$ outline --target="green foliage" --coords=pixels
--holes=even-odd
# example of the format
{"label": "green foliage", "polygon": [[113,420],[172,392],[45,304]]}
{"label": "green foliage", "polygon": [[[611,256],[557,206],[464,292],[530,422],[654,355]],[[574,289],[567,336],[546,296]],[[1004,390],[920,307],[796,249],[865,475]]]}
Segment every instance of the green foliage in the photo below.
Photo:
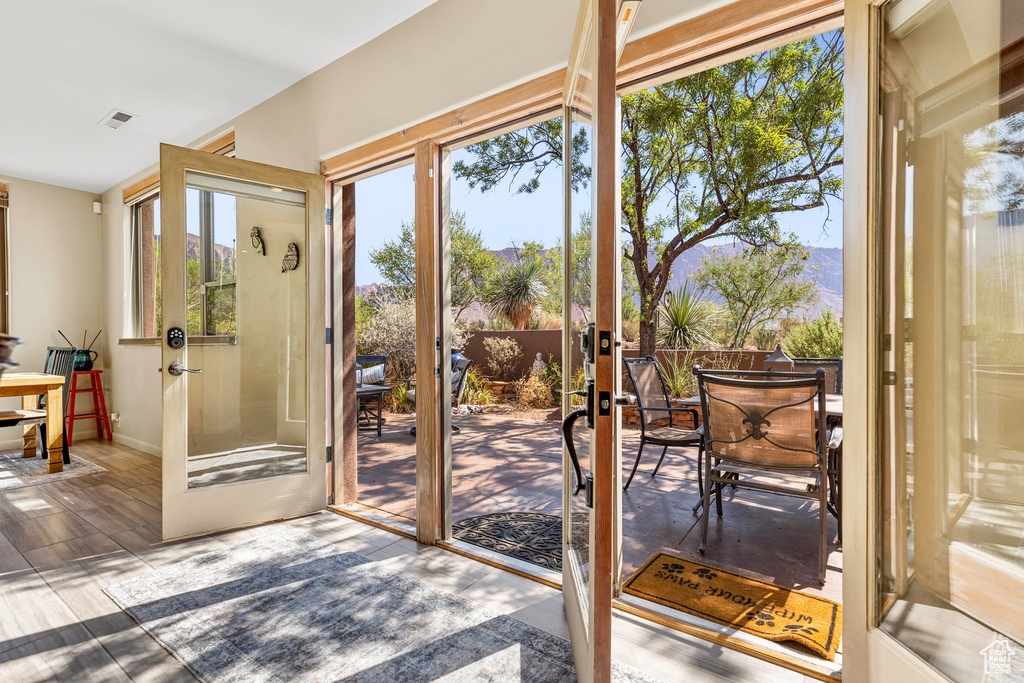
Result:
{"label": "green foliage", "polygon": [[808,257],[807,250],[793,244],[786,244],[780,247],[763,249],[749,249],[732,255],[718,256],[704,261],[693,277],[706,291],[713,292],[724,301],[731,334],[730,348],[742,348],[752,329],[759,324],[778,318],[783,312],[816,301],[814,283],[802,279],[804,264]]}
{"label": "green foliage", "polygon": [[739,355],[720,351],[712,352],[697,351],[692,349],[666,355],[666,362],[658,362],[668,391],[671,397],[678,398],[684,398],[696,395],[698,391],[696,380],[692,370],[696,364],[706,369],[725,370],[739,370]]}
{"label": "green foliage", "polygon": [[[589,212],[581,214],[580,229],[573,233],[571,240],[570,267],[571,296],[571,305],[576,306],[582,315],[590,306],[591,292],[591,218]],[[561,238],[559,238],[555,247],[547,251],[548,278],[551,284],[550,290],[551,294],[550,300],[555,303],[560,314],[562,294],[562,267],[563,251]]]}
{"label": "green foliage", "polygon": [[541,381],[545,383],[551,391],[553,403],[556,406],[561,405],[562,383],[562,369],[561,364],[557,362],[551,354],[549,354],[545,369],[540,377]]}
{"label": "green foliage", "polygon": [[[539,187],[539,177],[550,163],[562,163],[563,139],[563,126],[561,118],[556,118],[471,145],[466,149],[475,156],[475,161],[469,164],[458,160],[452,167],[454,177],[467,180],[471,189],[479,185],[482,192],[488,192],[508,177],[510,188],[524,168],[529,166],[533,175],[516,189],[516,193],[531,193]],[[591,173],[590,167],[583,160],[589,149],[589,141],[585,130],[581,129],[573,136],[572,149],[572,188],[574,192],[588,185]]]}
{"label": "green foliage", "polygon": [[[671,265],[683,252],[706,240],[728,236],[758,248],[787,242],[777,220],[778,214],[817,208],[841,190],[843,91],[843,32],[839,30],[785,45],[622,98],[622,229],[630,235],[623,254],[631,265],[640,299],[641,353],[654,353],[654,312],[671,278]],[[469,147],[477,159],[471,164],[455,164],[455,174],[486,191],[529,166],[533,177],[519,186],[518,191],[533,192],[546,165],[561,161],[560,121],[549,121]],[[571,175],[575,185],[589,180],[590,170],[582,161],[586,147],[581,127],[580,157],[574,155]],[[651,216],[651,206],[669,205],[667,213]]]}
{"label": "green foliage", "polygon": [[467,373],[466,384],[461,403],[469,405],[488,405],[494,403],[496,399],[493,393],[488,386],[486,381],[483,377],[478,366],[474,365],[468,369]]}
{"label": "green foliage", "polygon": [[697,297],[695,292],[690,290],[690,283],[686,282],[681,288],[666,293],[660,302],[660,333],[659,340],[661,348],[693,348],[708,347],[714,344],[713,331],[717,309],[707,301]]}
{"label": "green foliage", "polygon": [[485,302],[492,313],[507,319],[514,329],[527,329],[534,308],[548,296],[548,287],[546,282],[544,262],[538,257],[535,257],[507,264],[497,272],[488,284],[484,296]]}
{"label": "green foliage", "polygon": [[488,337],[483,340],[483,344],[487,352],[487,361],[488,367],[495,379],[503,381],[511,381],[515,379],[518,368],[523,355],[522,348],[514,339],[507,337]]}
{"label": "green foliage", "polygon": [[786,353],[792,357],[819,358],[839,358],[843,356],[843,322],[829,308],[815,318],[806,320],[787,335],[783,343]]}
{"label": "green foliage", "polygon": [[397,413],[408,413],[412,411],[413,405],[406,395],[409,387],[405,382],[395,382],[390,397],[391,402],[390,411]]}
{"label": "green foliage", "polygon": [[771,326],[763,325],[755,330],[753,334],[753,341],[758,350],[774,350],[779,341],[780,333],[779,329]]}
{"label": "green foliage", "polygon": [[[471,230],[466,223],[465,213],[453,212],[451,216],[451,302],[454,320],[458,320],[464,310],[473,303],[481,300],[486,283],[498,260],[485,246],[480,232]],[[371,250],[369,256],[371,262],[377,267],[391,291],[389,293],[398,298],[412,297],[415,290],[415,229],[414,222],[402,222],[398,239],[384,244],[379,249]]]}
{"label": "green foliage", "polygon": [[[416,335],[416,315],[415,300],[411,298],[395,299],[384,297],[375,297],[370,301],[371,313],[356,335],[356,353],[370,355],[388,355],[388,371],[391,378],[400,379],[414,377],[416,369],[415,345]],[[462,324],[452,324],[452,347],[463,348],[468,338],[465,328]]]}

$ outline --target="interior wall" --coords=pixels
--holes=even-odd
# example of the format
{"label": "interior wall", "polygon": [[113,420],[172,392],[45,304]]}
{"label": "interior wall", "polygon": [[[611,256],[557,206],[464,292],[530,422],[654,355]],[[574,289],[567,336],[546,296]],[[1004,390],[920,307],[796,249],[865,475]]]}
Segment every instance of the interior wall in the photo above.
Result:
{"label": "interior wall", "polygon": [[[564,67],[567,62],[578,3],[523,0],[513,3],[480,2],[476,0],[441,0],[406,21],[194,142],[201,144],[234,129],[237,157],[317,174],[321,160]],[[159,452],[161,440],[160,348],[118,345],[115,339],[128,331],[124,304],[127,291],[127,220],[121,190],[155,171],[158,151],[153,149],[154,164],[103,194],[104,325],[110,329],[105,350],[112,365],[113,407],[122,414],[114,438],[148,452]],[[635,39],[728,3],[724,0],[696,0],[684,4],[671,0],[645,0],[630,36]],[[324,40],[329,28],[317,32],[315,39]]]}
{"label": "interior wall", "polygon": [[[43,371],[47,346],[68,346],[56,330],[61,329],[77,346],[81,346],[83,332],[90,330],[90,338],[104,326],[102,286],[101,216],[93,213],[93,202],[100,199],[95,194],[12,177],[0,176],[0,181],[9,185],[10,205],[8,211],[10,308],[10,333],[23,339],[24,343],[14,351],[13,357],[24,371]],[[0,447],[12,447],[20,444],[20,427],[0,429]],[[82,421],[75,424],[75,434],[85,439],[96,435],[95,422]],[[1,399],[2,409],[21,408],[20,399]],[[96,369],[103,369],[105,357],[101,354]]]}

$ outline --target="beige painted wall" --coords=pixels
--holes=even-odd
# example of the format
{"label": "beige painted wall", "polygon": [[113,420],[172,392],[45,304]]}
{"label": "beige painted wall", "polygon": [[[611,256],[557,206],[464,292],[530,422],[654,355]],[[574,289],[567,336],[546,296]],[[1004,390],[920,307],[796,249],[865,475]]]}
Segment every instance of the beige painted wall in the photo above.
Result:
{"label": "beige painted wall", "polygon": [[[522,0],[513,3],[483,2],[476,0],[441,0],[410,19],[211,132],[197,144],[235,130],[237,157],[317,173],[320,160],[566,66],[577,9],[576,1]],[[155,171],[158,151],[153,149],[154,164],[103,194],[104,325],[113,333],[106,336],[105,354],[111,363],[112,409],[121,412],[121,423],[115,429],[115,438],[147,452],[159,453],[161,441],[161,401],[159,377],[160,348],[116,346],[116,337],[128,330],[124,304],[128,289],[127,260],[127,219],[121,189]],[[640,37],[723,5],[727,0],[644,0],[631,37]],[[325,27],[315,39],[325,39],[330,27]]]}
{"label": "beige painted wall", "polygon": [[[67,346],[56,330],[61,329],[79,346],[85,329],[91,330],[90,337],[105,326],[102,313],[101,250],[102,233],[100,216],[94,213],[92,203],[100,198],[91,193],[0,175],[0,181],[9,184],[10,206],[8,211],[9,249],[9,274],[11,305],[11,332],[25,341],[12,355],[26,371],[43,371],[47,346]],[[0,448],[19,444],[20,428],[0,429]],[[76,422],[75,433],[83,437],[96,436],[95,424],[90,421]],[[20,408],[20,399],[7,399],[1,404],[6,408]],[[100,357],[100,369],[105,358]]]}

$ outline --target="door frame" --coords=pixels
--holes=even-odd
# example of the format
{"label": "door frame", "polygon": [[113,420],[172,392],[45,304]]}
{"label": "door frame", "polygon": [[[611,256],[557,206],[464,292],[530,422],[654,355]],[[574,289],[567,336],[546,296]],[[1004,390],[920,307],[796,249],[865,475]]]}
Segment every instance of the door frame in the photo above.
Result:
{"label": "door frame", "polygon": [[[325,331],[324,184],[321,176],[165,144],[160,145],[162,310],[163,330],[178,326],[186,330],[185,309],[185,178],[187,170],[287,188],[306,193],[306,233],[305,254],[300,254],[305,272],[306,294],[306,472],[196,489],[187,488],[188,373],[175,377],[164,371],[172,362],[187,365],[188,342],[180,350],[169,347],[165,333],[161,331],[163,415],[162,532],[164,540],[200,534],[314,512],[326,508],[327,496],[325,406],[325,345],[321,343]],[[172,225],[180,225],[182,230],[167,230]]]}

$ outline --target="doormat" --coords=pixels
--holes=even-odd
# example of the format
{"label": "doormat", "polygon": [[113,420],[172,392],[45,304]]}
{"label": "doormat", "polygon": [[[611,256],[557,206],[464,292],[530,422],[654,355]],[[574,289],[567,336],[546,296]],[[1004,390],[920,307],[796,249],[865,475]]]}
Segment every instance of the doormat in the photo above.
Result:
{"label": "doormat", "polygon": [[23,458],[21,449],[17,450],[0,452],[0,491],[34,486],[106,472],[105,468],[85,460],[71,452],[71,463],[63,465],[63,472],[47,474],[47,459],[38,457]]}
{"label": "doormat", "polygon": [[[409,681],[528,681],[532,683],[576,680],[571,645],[566,640],[452,594],[429,583],[337,547],[289,526],[266,529],[259,537],[190,559],[104,589],[107,594],[195,675],[208,683],[235,681],[347,681],[393,683]],[[612,673],[617,680],[647,682],[654,678],[615,662]]]}
{"label": "doormat", "polygon": [[[562,570],[562,519],[558,516],[528,512],[506,512],[471,517],[453,522],[453,538],[542,567],[558,571]],[[589,536],[586,513],[574,513],[574,530],[581,530],[580,534],[573,534],[580,539],[574,546],[580,549],[581,554],[586,555]]]}
{"label": "doormat", "polygon": [[657,553],[628,579],[624,587],[626,593],[642,598],[774,641],[794,641],[808,648],[828,660],[833,661],[841,638],[842,622],[842,606],[836,602],[679,558],[665,553]]}

